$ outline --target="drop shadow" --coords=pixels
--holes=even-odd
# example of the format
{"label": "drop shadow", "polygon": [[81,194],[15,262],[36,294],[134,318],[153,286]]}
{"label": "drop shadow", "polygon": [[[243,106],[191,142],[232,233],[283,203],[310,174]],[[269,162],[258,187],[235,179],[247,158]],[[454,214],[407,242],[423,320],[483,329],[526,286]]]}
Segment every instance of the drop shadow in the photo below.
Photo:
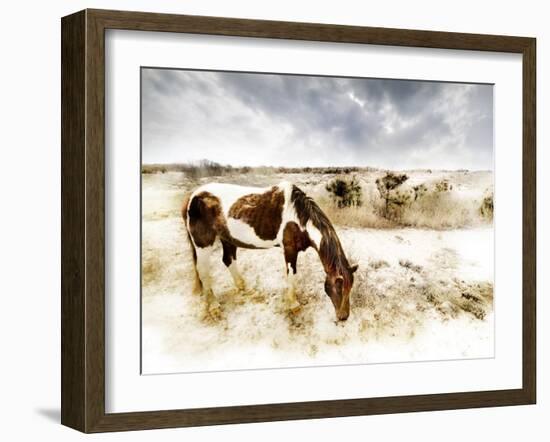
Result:
{"label": "drop shadow", "polygon": [[40,408],[35,410],[36,413],[46,419],[52,422],[59,423],[60,423],[60,409],[58,408]]}

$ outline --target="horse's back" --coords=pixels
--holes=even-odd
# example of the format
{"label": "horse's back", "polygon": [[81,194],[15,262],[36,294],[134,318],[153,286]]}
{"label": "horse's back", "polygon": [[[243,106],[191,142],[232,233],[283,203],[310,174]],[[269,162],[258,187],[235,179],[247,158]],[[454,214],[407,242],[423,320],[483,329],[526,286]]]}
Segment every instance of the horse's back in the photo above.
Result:
{"label": "horse's back", "polygon": [[204,192],[206,192],[213,195],[219,199],[226,215],[231,205],[240,198],[246,195],[261,192],[266,189],[222,183],[213,182],[200,186],[194,193],[194,195],[199,195]]}
{"label": "horse's back", "polygon": [[222,227],[228,231],[218,232],[219,236],[227,235],[237,241],[242,246],[263,248],[272,246],[280,243],[280,236],[279,231],[284,221],[284,212],[292,184],[284,182],[271,187],[254,187],[214,182],[198,187],[192,194],[187,210],[190,219],[194,218],[196,222],[215,224]]}
{"label": "horse's back", "polygon": [[205,193],[210,194],[219,199],[225,216],[229,216],[229,212],[232,206],[240,199],[248,195],[263,194],[271,190],[276,187],[283,191],[286,199],[287,189],[291,184],[284,181],[274,186],[262,187],[245,186],[234,184],[213,182],[202,185],[193,192],[191,197],[195,197]]}

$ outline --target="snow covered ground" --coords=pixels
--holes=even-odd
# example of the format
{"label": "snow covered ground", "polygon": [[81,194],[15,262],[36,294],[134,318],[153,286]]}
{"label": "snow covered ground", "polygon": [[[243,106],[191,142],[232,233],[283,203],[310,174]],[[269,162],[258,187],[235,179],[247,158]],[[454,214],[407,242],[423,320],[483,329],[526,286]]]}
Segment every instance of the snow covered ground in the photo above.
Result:
{"label": "snow covered ground", "polygon": [[[221,246],[211,262],[215,291],[222,305],[222,319],[214,320],[205,314],[205,306],[201,296],[191,294],[192,259],[180,211],[183,194],[198,182],[187,179],[179,172],[143,174],[142,311],[142,364],[143,374],[323,365],[394,362],[492,357],[494,340],[493,295],[493,231],[491,222],[474,222],[455,229],[391,226],[382,228],[335,225],[350,261],[359,264],[351,297],[351,314],[347,322],[336,322],[333,307],[323,290],[324,274],[318,256],[312,248],[298,256],[297,296],[302,308],[296,315],[288,314],[283,308],[285,281],[284,259],[279,248],[264,250],[238,250],[238,262],[250,292],[244,295],[235,292],[230,275],[221,260]],[[294,181],[307,193],[322,200],[325,181],[331,177],[306,175],[251,175],[201,179],[261,185],[273,184],[283,179]],[[468,198],[467,204],[473,207],[492,184],[492,175],[488,172],[473,174],[452,172],[445,176],[456,185],[455,198]],[[433,179],[434,173],[410,173],[411,181]],[[361,176],[367,193],[374,176]]]}

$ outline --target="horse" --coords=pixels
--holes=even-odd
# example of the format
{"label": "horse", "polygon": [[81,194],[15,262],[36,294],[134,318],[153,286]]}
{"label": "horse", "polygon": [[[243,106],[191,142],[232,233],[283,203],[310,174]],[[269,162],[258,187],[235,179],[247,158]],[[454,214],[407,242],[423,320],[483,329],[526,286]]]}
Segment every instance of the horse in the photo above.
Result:
{"label": "horse", "polygon": [[284,252],[287,282],[285,301],[287,309],[293,314],[301,309],[295,293],[295,282],[298,254],[312,247],[317,251],[326,275],[324,288],[333,305],[337,319],[344,322],[350,314],[350,294],[357,265],[350,265],[347,259],[338,236],[330,220],[313,199],[307,196],[301,189],[289,182],[283,181],[277,185],[264,188],[250,187],[214,182],[202,185],[186,196],[183,203],[182,214],[192,251],[195,280],[194,292],[205,295],[210,315],[220,316],[220,305],[212,289],[209,261],[217,240],[221,241],[223,252],[222,261],[228,269],[238,290],[246,291],[245,282],[237,266],[237,248],[264,249],[280,246]]}

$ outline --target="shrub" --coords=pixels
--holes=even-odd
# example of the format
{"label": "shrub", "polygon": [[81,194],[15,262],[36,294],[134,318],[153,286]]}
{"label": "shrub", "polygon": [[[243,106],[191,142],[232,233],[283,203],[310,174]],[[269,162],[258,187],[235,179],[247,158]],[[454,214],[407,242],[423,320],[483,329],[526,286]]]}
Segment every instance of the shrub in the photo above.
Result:
{"label": "shrub", "polygon": [[376,180],[376,185],[381,197],[385,202],[385,206],[384,217],[390,219],[390,204],[399,206],[403,205],[406,201],[404,201],[399,192],[391,192],[395,189],[402,185],[409,177],[405,174],[399,174],[389,171],[386,175]]}
{"label": "shrub", "polygon": [[452,190],[453,188],[452,184],[449,183],[448,180],[442,180],[436,183],[435,184],[435,190],[438,192],[447,192]]}
{"label": "shrub", "polygon": [[417,199],[421,198],[428,193],[428,190],[427,186],[423,183],[413,187],[413,189],[415,194],[414,199],[417,200]]}
{"label": "shrub", "polygon": [[481,217],[485,219],[492,220],[493,218],[494,206],[493,199],[493,195],[491,194],[489,195],[484,197],[480,206],[479,210]]}
{"label": "shrub", "polygon": [[336,178],[329,182],[325,187],[333,200],[339,208],[348,207],[354,207],[361,206],[362,202],[362,190],[360,185],[355,176],[350,179],[346,178]]}

